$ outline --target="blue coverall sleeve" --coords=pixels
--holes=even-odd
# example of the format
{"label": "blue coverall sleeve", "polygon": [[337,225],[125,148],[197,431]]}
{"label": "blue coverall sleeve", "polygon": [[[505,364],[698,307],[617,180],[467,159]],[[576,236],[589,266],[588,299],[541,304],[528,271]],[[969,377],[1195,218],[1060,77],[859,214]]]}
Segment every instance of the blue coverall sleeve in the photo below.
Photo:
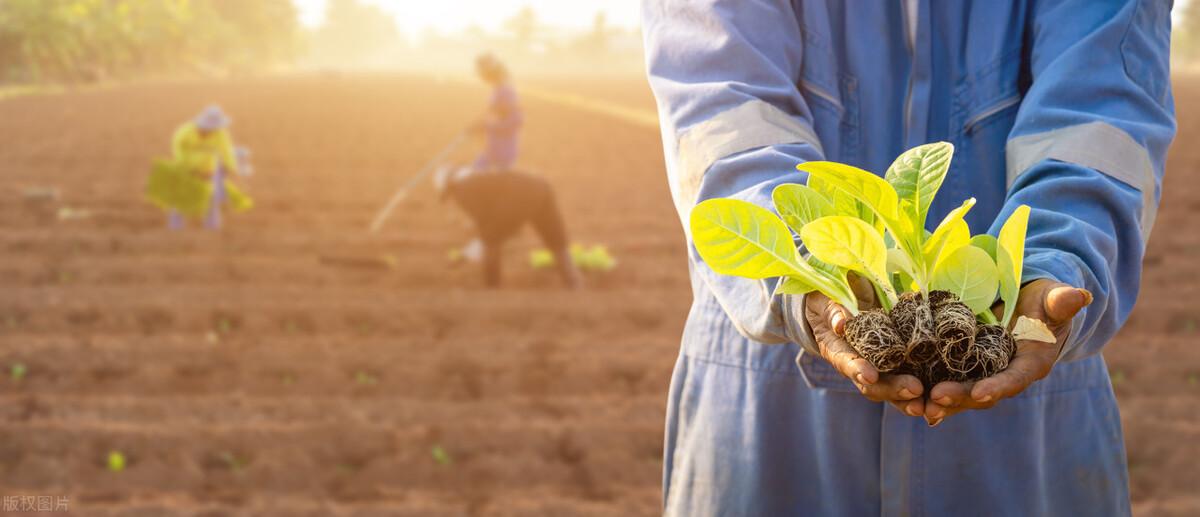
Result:
{"label": "blue coverall sleeve", "polygon": [[1132,310],[1139,288],[1143,255],[1156,212],[1167,151],[1176,129],[1169,80],[1170,2],[1163,0],[1074,0],[1036,3],[1026,29],[1031,79],[1006,146],[1009,192],[1004,208],[991,230],[994,235],[1018,204],[1032,207],[1022,282],[1045,277],[1090,290],[1095,297],[1093,304],[1076,316],[1060,360],[1076,360],[1097,353],[1115,335]]}
{"label": "blue coverall sleeve", "polygon": [[[648,74],[658,105],[668,177],[675,204],[687,233],[689,212],[700,201],[720,197],[741,199],[772,209],[771,191],[781,183],[803,183],[806,177],[794,168],[798,163],[822,159],[821,147],[813,129],[811,113],[796,85],[800,76],[802,37],[790,0],[644,0],[643,17]],[[705,265],[688,238],[692,273],[710,291],[742,335],[764,343],[797,342],[811,348],[811,338],[801,324],[800,297],[774,295],[777,279],[759,281],[718,275]]]}

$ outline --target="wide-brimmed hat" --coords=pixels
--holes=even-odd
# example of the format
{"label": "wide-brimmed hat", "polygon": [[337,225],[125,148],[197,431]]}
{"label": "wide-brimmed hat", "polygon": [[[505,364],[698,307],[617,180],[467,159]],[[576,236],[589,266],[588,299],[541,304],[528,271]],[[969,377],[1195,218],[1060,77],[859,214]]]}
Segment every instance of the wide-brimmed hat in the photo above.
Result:
{"label": "wide-brimmed hat", "polygon": [[204,131],[214,131],[226,128],[232,121],[217,104],[212,104],[205,108],[194,120],[194,122],[197,128]]}

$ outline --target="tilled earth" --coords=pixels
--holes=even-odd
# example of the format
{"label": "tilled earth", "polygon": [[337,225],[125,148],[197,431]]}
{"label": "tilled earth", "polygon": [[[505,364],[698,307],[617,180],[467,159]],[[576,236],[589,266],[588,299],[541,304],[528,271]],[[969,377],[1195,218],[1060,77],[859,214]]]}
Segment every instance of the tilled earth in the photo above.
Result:
{"label": "tilled earth", "polygon": [[[611,273],[591,277],[583,295],[562,291],[554,274],[530,269],[525,254],[539,243],[527,235],[508,249],[505,290],[484,290],[475,268],[450,264],[446,252],[470,238],[464,222],[421,185],[377,237],[364,232],[369,220],[398,184],[427,160],[482,108],[486,91],[478,86],[394,76],[323,76],[149,84],[0,101],[0,457],[0,494],[68,495],[73,513],[87,515],[650,515],[658,513],[665,393],[690,295],[679,223],[668,198],[658,129],[529,97],[522,162],[557,186],[574,241],[607,244],[621,264]],[[1123,409],[1136,510],[1145,516],[1200,513],[1195,484],[1200,475],[1200,335],[1192,295],[1200,295],[1200,184],[1189,177],[1200,164],[1200,117],[1200,80],[1177,80],[1181,133],[1170,163],[1162,210],[1146,262],[1145,285],[1132,321],[1106,352]],[[150,157],[166,154],[171,130],[209,101],[219,101],[234,115],[236,140],[252,148],[258,173],[248,184],[259,205],[253,212],[232,218],[224,232],[168,232],[161,214],[140,199]],[[654,108],[643,81],[543,85],[649,112]],[[128,464],[118,473],[105,466],[110,451],[122,451]],[[25,366],[23,379],[12,379],[13,365]]]}

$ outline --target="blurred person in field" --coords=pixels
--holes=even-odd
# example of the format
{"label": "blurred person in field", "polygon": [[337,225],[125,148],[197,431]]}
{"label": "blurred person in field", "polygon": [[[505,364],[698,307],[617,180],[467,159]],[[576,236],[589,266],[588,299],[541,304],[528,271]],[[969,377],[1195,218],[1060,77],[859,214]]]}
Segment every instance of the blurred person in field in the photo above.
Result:
{"label": "blurred person in field", "polygon": [[1118,406],[1102,352],[1126,321],[1138,295],[1143,258],[1158,207],[1168,149],[1176,129],[1170,77],[1171,2],[1162,0],[1038,0],[937,2],[917,0],[865,3],[840,0],[646,0],[642,2],[647,69],[659,110],[669,184],[684,227],[695,204],[713,198],[736,198],[770,209],[775,186],[808,180],[796,164],[827,159],[882,173],[905,149],[940,140],[955,144],[955,158],[926,219],[930,229],[965,198],[977,198],[966,219],[971,229],[994,234],[1020,204],[1031,206],[1017,314],[1047,322],[1057,341],[1051,344],[1021,339],[1007,370],[972,383],[943,382],[927,388],[913,375],[880,373],[842,339],[849,311],[820,294],[775,294],[776,278],[754,280],[717,275],[689,243],[689,270],[694,297],[670,387],[664,457],[664,513],[671,516],[760,515],[998,515],[1130,515],[1129,481]]}
{"label": "blurred person in field", "polygon": [[[208,106],[194,118],[182,124],[175,132],[172,139],[172,151],[175,166],[185,173],[208,181],[211,186],[211,192],[204,216],[204,227],[211,229],[219,229],[222,222],[222,212],[226,203],[230,204],[235,211],[243,211],[251,207],[250,198],[231,180],[241,172],[239,161],[247,152],[242,149],[235,149],[229,129],[231,120],[217,104]],[[184,227],[184,215],[177,210],[169,210],[169,228],[178,229]]]}
{"label": "blurred person in field", "polygon": [[581,278],[569,252],[569,242],[564,221],[552,188],[545,177],[509,169],[480,174],[473,166],[447,165],[437,170],[434,176],[434,185],[441,199],[449,199],[459,206],[471,221],[478,234],[478,239],[467,245],[463,252],[470,258],[476,254],[482,261],[484,280],[488,287],[499,287],[501,278],[501,262],[504,244],[518,233],[526,225],[532,226],[547,248],[554,254],[556,266],[565,285],[572,290],[581,287]]}
{"label": "blurred person in field", "polygon": [[476,172],[492,172],[509,170],[514,164],[518,154],[519,132],[523,123],[523,114],[507,68],[494,54],[486,53],[477,57],[475,64],[478,77],[493,88],[486,112],[469,129],[470,133],[485,140],[483,150],[476,160],[473,166]]}
{"label": "blurred person in field", "polygon": [[470,167],[445,165],[435,173],[434,182],[441,198],[454,201],[471,220],[479,236],[461,249],[465,259],[482,262],[485,284],[489,287],[499,287],[503,246],[526,225],[532,226],[549,250],[554,254],[556,266],[566,286],[573,289],[581,286],[580,276],[569,252],[569,240],[553,188],[545,178],[513,169],[517,156],[519,131],[523,123],[523,116],[507,68],[497,57],[489,53],[478,56],[475,63],[477,73],[482,80],[493,87],[486,113],[468,129],[470,133],[484,139],[484,149]]}

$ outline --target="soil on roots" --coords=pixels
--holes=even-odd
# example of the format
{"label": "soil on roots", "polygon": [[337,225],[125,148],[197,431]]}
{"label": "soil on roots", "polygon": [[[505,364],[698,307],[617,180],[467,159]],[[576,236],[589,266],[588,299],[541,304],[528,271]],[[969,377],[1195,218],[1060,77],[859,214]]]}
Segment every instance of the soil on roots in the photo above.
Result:
{"label": "soil on roots", "polygon": [[1011,336],[1003,327],[996,325],[980,325],[970,308],[961,302],[955,294],[945,291],[931,291],[927,302],[920,293],[903,293],[889,314],[877,309],[863,312],[847,323],[845,337],[858,353],[881,372],[908,374],[918,377],[927,391],[940,382],[978,380],[1004,370],[1015,351],[1015,345]]}
{"label": "soil on roots", "polygon": [[883,310],[875,309],[863,312],[848,321],[845,328],[845,339],[859,354],[881,372],[891,372],[900,366],[905,360],[905,343],[898,334],[891,318]]}

